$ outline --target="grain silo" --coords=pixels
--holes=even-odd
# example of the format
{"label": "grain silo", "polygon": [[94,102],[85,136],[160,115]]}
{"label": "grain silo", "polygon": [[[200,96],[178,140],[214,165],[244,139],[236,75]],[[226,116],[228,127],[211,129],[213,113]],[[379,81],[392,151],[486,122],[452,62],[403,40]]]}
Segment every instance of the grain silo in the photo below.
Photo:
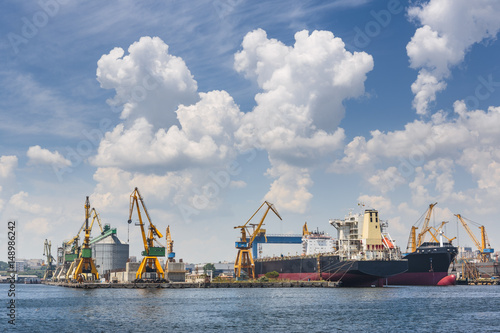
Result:
{"label": "grain silo", "polygon": [[110,272],[125,269],[127,261],[129,257],[129,244],[124,243],[116,236],[116,228],[111,229],[109,225],[105,225],[103,233],[91,240],[92,252],[92,256],[100,276],[108,279]]}

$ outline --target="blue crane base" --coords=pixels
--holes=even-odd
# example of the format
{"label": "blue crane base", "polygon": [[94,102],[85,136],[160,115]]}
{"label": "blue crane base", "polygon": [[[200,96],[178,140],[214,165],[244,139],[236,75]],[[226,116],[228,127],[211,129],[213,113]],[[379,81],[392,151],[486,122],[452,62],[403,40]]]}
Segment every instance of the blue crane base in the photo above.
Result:
{"label": "blue crane base", "polygon": [[[302,244],[302,235],[281,235],[277,236],[269,235],[266,237],[262,236],[256,236],[252,244],[252,253],[253,259],[256,259],[258,255],[258,243],[277,244]],[[266,240],[267,237],[267,241]]]}

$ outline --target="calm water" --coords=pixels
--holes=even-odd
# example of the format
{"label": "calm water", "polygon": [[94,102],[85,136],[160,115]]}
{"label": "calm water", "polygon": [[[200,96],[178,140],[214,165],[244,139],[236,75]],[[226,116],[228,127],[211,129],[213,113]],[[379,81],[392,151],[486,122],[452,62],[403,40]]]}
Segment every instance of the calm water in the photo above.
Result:
{"label": "calm water", "polygon": [[[41,285],[16,285],[16,324],[14,332],[152,332],[273,332],[500,332],[500,286],[410,287],[364,288],[349,289],[345,288],[213,289],[105,289],[83,290]],[[11,326],[7,322],[7,285],[1,284],[0,291],[2,303],[0,332],[11,331]]]}

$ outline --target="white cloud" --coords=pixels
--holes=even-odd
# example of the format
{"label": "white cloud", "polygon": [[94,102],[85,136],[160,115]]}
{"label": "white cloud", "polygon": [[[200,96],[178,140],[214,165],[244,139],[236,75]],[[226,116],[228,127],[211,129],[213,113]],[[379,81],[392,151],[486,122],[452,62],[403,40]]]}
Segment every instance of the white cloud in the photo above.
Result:
{"label": "white cloud", "polygon": [[313,184],[307,169],[295,167],[285,164],[279,164],[267,170],[267,174],[276,179],[271,185],[269,192],[266,195],[264,199],[274,204],[280,209],[286,210],[292,212],[299,213],[303,213],[307,210],[309,201],[312,199],[312,195],[308,190]]}
{"label": "white cloud", "polygon": [[14,175],[14,170],[17,168],[18,164],[18,158],[15,156],[12,155],[8,156],[1,156],[0,159],[0,177],[3,178],[8,178]]}
{"label": "white cloud", "polygon": [[306,30],[295,33],[295,44],[290,47],[275,39],[269,39],[265,31],[258,29],[247,34],[242,43],[242,50],[235,54],[235,69],[256,82],[263,91],[255,96],[257,104],[252,111],[245,114],[241,126],[236,135],[242,149],[258,147],[267,150],[272,167],[268,171],[268,175],[277,178],[273,183],[266,197],[293,211],[303,212],[312,196],[308,190],[311,185],[310,170],[342,146],[345,135],[343,129],[337,128],[345,112],[343,101],[347,99],[361,96],[364,92],[364,84],[367,73],[373,69],[373,58],[364,52],[351,53],[346,50],[343,41],[328,31],[314,31],[310,34]]}
{"label": "white cloud", "polygon": [[[256,148],[267,150],[272,165],[268,174],[277,179],[266,197],[274,198],[278,192],[287,194],[279,200],[294,211],[303,211],[312,196],[307,190],[312,184],[309,168],[342,146],[345,131],[337,127],[344,114],[343,100],[363,95],[366,75],[373,67],[372,57],[365,53],[351,53],[346,51],[342,40],[325,31],[297,32],[295,46],[289,47],[276,40],[269,40],[262,29],[247,34],[243,42],[243,50],[235,55],[235,69],[256,80],[264,91],[255,97],[258,106],[244,115],[226,91],[213,91],[198,94],[196,83],[182,59],[168,54],[168,46],[158,38],[144,37],[129,47],[129,56],[124,56],[124,50],[117,48],[99,59],[97,75],[102,87],[115,89],[117,95],[108,103],[124,106],[121,116],[125,121],[106,134],[99,146],[97,155],[89,160],[100,169],[95,177],[109,168],[115,168],[117,174],[149,168],[161,177],[163,171],[174,172],[169,176],[196,178],[200,187],[193,183],[184,191],[193,190],[206,194],[185,194],[192,203],[197,198],[206,197],[211,185],[198,167],[210,166],[216,170],[224,169],[240,153]],[[98,190],[103,201],[111,201],[111,194]],[[232,179],[228,186],[242,186],[245,184]],[[218,200],[211,192],[211,201]],[[139,97],[133,93],[145,92]]]}
{"label": "white cloud", "polygon": [[[447,121],[444,113],[441,111],[428,122],[417,120],[407,124],[404,129],[385,133],[377,130],[371,132],[372,137],[368,140],[363,137],[356,137],[346,146],[343,157],[333,163],[330,170],[340,173],[360,172],[362,176],[382,193],[400,188],[403,184],[408,184],[413,203],[418,206],[424,205],[431,201],[442,201],[453,202],[460,205],[475,203],[481,206],[485,212],[496,206],[495,199],[500,193],[500,134],[497,130],[500,126],[500,107],[491,107],[487,110],[468,110],[462,100],[454,103],[454,119]],[[477,186],[464,189],[457,189],[456,182],[457,172],[464,172],[470,174],[470,179],[476,181]]]}
{"label": "white cloud", "polygon": [[34,203],[30,203],[26,200],[29,195],[25,191],[21,191],[11,197],[9,201],[9,205],[12,205],[13,208],[19,211],[30,213],[36,215],[43,215],[50,214],[53,210],[49,207]]}
{"label": "white cloud", "polygon": [[383,193],[393,190],[398,186],[405,183],[405,179],[404,178],[396,167],[392,166],[384,170],[379,170],[372,176],[368,180],[371,184],[377,188]]}
{"label": "white cloud", "polygon": [[392,210],[392,204],[390,199],[384,196],[378,196],[362,195],[358,197],[358,202],[362,203],[365,205],[366,209],[371,209],[369,208],[376,209],[382,215],[383,215],[387,216]]}
{"label": "white cloud", "polygon": [[155,128],[164,127],[169,127],[177,122],[174,112],[180,104],[189,105],[198,101],[197,85],[185,63],[181,58],[168,54],[168,46],[158,37],[143,37],[128,48],[129,55],[124,56],[124,50],[120,48],[115,48],[108,54],[102,56],[98,62],[97,78],[103,89],[115,89],[116,96],[107,102],[116,107],[124,106],[120,116],[124,119],[136,119],[144,116]]}
{"label": "white cloud", "polygon": [[419,22],[422,26],[418,28],[407,46],[407,53],[410,59],[411,68],[420,69],[417,80],[412,84],[412,91],[415,95],[413,105],[418,114],[427,114],[430,102],[435,101],[437,93],[447,88],[445,81],[450,75],[451,69],[463,61],[465,55],[473,45],[487,39],[495,38],[500,28],[500,3],[495,0],[479,0],[475,1],[461,0],[432,0],[419,6],[413,6],[408,9],[408,14],[411,19]]}
{"label": "white cloud", "polygon": [[43,149],[38,145],[29,147],[28,152],[27,150],[27,155],[29,159],[28,164],[31,165],[49,165],[62,167],[66,167],[71,166],[71,161],[63,157],[58,151],[52,152],[47,149]]}
{"label": "white cloud", "polygon": [[150,123],[144,118],[136,119],[129,128],[124,124],[120,124],[111,132],[107,132],[98,149],[98,154],[90,161],[96,166],[112,166],[127,169],[143,166],[162,166],[170,170],[174,170],[201,165],[212,165],[225,162],[235,156],[233,133],[239,124],[242,114],[233,100],[226,91],[213,91],[200,94],[201,100],[196,104],[189,106],[180,106],[177,113],[181,127],[173,126],[167,129],[161,128],[155,132],[154,125]]}

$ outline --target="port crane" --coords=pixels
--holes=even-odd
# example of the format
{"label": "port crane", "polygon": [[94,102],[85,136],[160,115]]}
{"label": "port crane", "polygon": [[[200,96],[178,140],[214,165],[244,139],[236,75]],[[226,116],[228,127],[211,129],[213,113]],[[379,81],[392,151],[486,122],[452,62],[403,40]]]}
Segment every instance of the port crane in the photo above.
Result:
{"label": "port crane", "polygon": [[[89,279],[89,273],[92,279],[99,280],[99,273],[98,273],[94,262],[92,258],[92,250],[90,245],[90,241],[91,225],[89,225],[90,211],[90,205],[89,198],[87,195],[84,209],[85,207],[85,235],[80,255],[80,259],[73,275],[74,280],[81,282],[86,279]],[[101,228],[102,231],[102,225]]]}
{"label": "port crane", "polygon": [[412,226],[410,235],[407,248],[407,252],[409,249],[411,252],[415,252],[417,247],[421,246],[425,237],[426,233],[430,231],[429,223],[432,212],[433,209],[436,204],[437,206],[437,201],[436,203],[430,204],[428,210],[427,210],[425,219],[421,230],[417,238],[416,234],[416,230],[419,228],[415,226]]}
{"label": "port crane", "polygon": [[44,246],[44,250],[43,255],[46,256],[47,260],[47,266],[43,279],[46,280],[52,278],[54,274],[54,270],[55,268],[53,264],[55,260],[55,259],[51,254],[51,241],[46,240],[45,238]]}
{"label": "port crane", "polygon": [[304,236],[310,235],[312,233],[308,230],[307,223],[306,221],[303,227],[302,234]]}
{"label": "port crane", "polygon": [[[136,207],[143,240],[144,248],[142,252],[143,259],[136,274],[136,281],[141,280],[145,273],[149,273],[156,272],[157,279],[164,280],[165,276],[164,272],[158,259],[158,257],[165,257],[165,247],[161,245],[159,246],[155,246],[154,242],[158,242],[155,237],[162,238],[163,236],[152,222],[142,197],[137,187],[136,187],[130,196],[130,206],[128,224],[132,223],[132,218],[134,207]],[[140,208],[139,200],[149,223],[147,236],[145,230]]]}
{"label": "port crane", "polygon": [[175,253],[173,250],[173,246],[174,240],[173,242],[170,230],[170,226],[167,226],[166,231],[166,237],[165,235],[166,240],[167,250],[166,249],[168,262],[174,262],[175,260]]}
{"label": "port crane", "polygon": [[[479,257],[478,259],[482,262],[486,262],[490,261],[490,257],[494,250],[492,249],[487,236],[484,225],[481,225],[479,227],[481,235],[481,244],[477,239],[472,232],[462,216],[459,214],[454,214],[460,221],[474,243],[476,247],[479,251]],[[476,225],[480,225],[473,221],[467,220],[470,222]]]}
{"label": "port crane", "polygon": [[[265,201],[264,202],[243,226],[235,226],[234,229],[241,229],[241,239],[234,244],[238,250],[238,251],[234,266],[235,277],[240,278],[242,269],[246,271],[249,278],[255,278],[255,265],[252,257],[250,253],[253,242],[260,231],[264,221],[269,211],[272,210],[280,220],[283,220],[272,203]],[[249,223],[252,219],[264,205],[267,205],[266,211],[258,224],[255,225],[251,236],[247,229],[251,226]],[[247,232],[249,235],[249,240],[247,237]]]}
{"label": "port crane", "polygon": [[[83,223],[77,235],[71,240],[65,243],[64,246],[67,247],[71,246],[71,250],[69,254],[65,254],[65,261],[70,262],[71,263],[66,273],[66,280],[70,281],[74,275],[76,267],[76,259],[82,257],[81,248],[78,243],[80,237],[80,233],[86,228],[87,218]],[[100,227],[101,235],[104,233],[102,225],[98,214],[95,208],[92,208],[91,212],[90,212],[93,217],[90,227],[90,233],[96,220],[97,220],[99,227]]]}

